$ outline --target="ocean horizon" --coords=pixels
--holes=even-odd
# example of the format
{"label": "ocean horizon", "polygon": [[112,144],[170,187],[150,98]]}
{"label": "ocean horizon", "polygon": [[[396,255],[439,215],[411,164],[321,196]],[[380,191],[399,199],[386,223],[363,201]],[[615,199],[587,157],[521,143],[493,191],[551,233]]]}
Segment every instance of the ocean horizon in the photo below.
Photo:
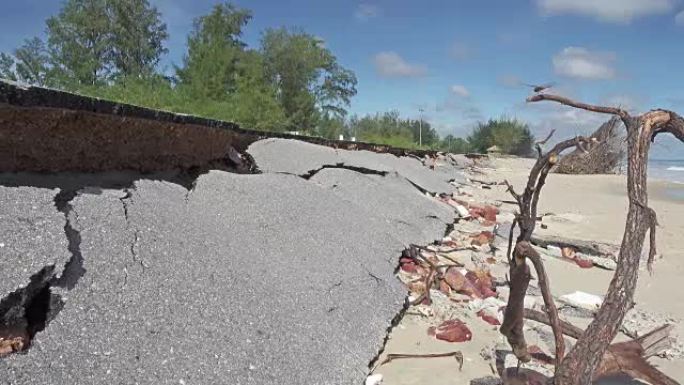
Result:
{"label": "ocean horizon", "polygon": [[684,184],[684,159],[651,159],[649,162],[649,178],[669,181],[680,184]]}

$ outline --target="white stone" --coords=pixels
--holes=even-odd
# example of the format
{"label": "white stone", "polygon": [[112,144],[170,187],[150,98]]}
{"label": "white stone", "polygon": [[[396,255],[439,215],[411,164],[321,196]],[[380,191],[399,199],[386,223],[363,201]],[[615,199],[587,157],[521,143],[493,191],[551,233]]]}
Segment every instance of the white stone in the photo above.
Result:
{"label": "white stone", "polygon": [[383,375],[381,374],[374,374],[372,375],[371,375],[366,378],[365,385],[378,385],[382,383],[383,379]]}
{"label": "white stone", "polygon": [[466,218],[470,216],[468,209],[461,205],[456,205],[455,207],[457,212],[461,218]]}
{"label": "white stone", "polygon": [[596,295],[591,294],[579,291],[569,294],[564,295],[559,298],[560,301],[568,305],[579,308],[587,310],[594,312],[598,310],[602,303],[602,298]]}

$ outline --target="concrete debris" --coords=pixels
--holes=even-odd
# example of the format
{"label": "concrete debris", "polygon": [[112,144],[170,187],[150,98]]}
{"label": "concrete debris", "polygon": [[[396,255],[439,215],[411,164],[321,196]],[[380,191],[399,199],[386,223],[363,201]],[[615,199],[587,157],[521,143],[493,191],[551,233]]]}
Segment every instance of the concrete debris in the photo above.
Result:
{"label": "concrete debris", "polygon": [[599,309],[603,301],[603,299],[599,296],[587,293],[581,291],[577,291],[570,294],[563,295],[558,298],[561,302],[567,305],[578,308],[594,312]]}
{"label": "concrete debris", "polygon": [[365,381],[365,385],[378,385],[382,384],[383,380],[383,375],[381,374],[374,374],[369,376],[368,376]]}

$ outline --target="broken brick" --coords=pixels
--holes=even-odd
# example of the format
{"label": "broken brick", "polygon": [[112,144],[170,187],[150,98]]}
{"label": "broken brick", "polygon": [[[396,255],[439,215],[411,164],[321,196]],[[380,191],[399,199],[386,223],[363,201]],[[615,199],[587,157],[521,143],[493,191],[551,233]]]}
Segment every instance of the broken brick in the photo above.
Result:
{"label": "broken brick", "polygon": [[573,259],[573,260],[579,267],[584,268],[592,268],[594,265],[592,261],[584,259],[578,258]]}
{"label": "broken brick", "polygon": [[472,237],[471,244],[471,245],[482,246],[484,245],[489,244],[494,240],[495,236],[492,232],[488,231],[482,231],[482,232]]}
{"label": "broken brick", "polygon": [[456,268],[453,267],[448,269],[444,275],[444,280],[453,290],[458,291],[462,290],[466,284],[466,277]]}
{"label": "broken brick", "polygon": [[499,211],[496,207],[487,205],[483,209],[483,216],[486,220],[494,222],[496,222]]}
{"label": "broken brick", "polygon": [[437,339],[449,342],[464,342],[472,340],[472,333],[465,323],[457,319],[445,321],[437,327],[431,326],[433,327],[428,328],[428,335],[436,337]]}
{"label": "broken brick", "polygon": [[409,262],[411,263],[407,263],[401,264],[401,270],[402,270],[409,273],[415,273],[417,272],[417,268],[418,266],[413,262]]}
{"label": "broken brick", "polygon": [[485,310],[481,310],[475,314],[478,316],[486,322],[492,325],[496,326],[501,325],[497,317],[494,316],[485,312]]}

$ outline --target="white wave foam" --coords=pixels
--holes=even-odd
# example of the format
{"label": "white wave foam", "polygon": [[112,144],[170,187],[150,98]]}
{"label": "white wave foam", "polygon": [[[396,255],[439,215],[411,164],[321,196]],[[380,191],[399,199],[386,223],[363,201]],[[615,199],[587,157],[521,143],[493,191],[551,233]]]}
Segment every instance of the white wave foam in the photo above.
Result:
{"label": "white wave foam", "polygon": [[676,166],[672,166],[665,169],[668,171],[684,171],[684,167]]}

